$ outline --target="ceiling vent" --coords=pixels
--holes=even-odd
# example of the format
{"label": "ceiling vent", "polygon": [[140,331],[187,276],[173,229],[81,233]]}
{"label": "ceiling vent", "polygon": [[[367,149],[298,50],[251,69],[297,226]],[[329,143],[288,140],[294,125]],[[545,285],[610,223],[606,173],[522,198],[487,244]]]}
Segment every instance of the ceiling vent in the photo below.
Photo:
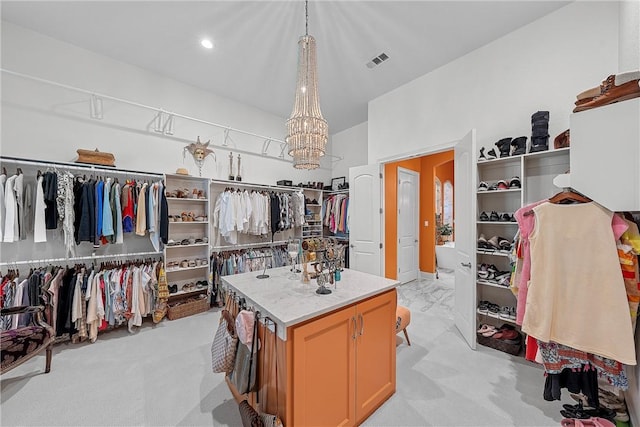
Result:
{"label": "ceiling vent", "polygon": [[381,53],[381,54],[375,57],[365,65],[370,69],[374,68],[375,67],[390,58],[389,57],[386,53]]}

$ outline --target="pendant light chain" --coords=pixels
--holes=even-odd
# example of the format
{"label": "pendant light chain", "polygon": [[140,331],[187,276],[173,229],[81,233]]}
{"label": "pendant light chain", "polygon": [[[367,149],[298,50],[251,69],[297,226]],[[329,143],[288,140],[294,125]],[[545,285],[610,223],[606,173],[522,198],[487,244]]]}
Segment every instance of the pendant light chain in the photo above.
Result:
{"label": "pendant light chain", "polygon": [[309,36],[308,35],[308,0],[305,0],[305,35]]}

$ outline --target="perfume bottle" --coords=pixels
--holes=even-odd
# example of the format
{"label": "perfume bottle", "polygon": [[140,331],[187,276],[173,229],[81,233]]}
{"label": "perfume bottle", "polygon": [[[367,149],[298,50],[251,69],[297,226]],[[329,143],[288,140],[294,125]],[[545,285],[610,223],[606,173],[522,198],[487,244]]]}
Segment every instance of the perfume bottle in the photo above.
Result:
{"label": "perfume bottle", "polygon": [[233,154],[234,153],[230,152],[229,157],[229,180],[235,180],[235,177],[233,173]]}

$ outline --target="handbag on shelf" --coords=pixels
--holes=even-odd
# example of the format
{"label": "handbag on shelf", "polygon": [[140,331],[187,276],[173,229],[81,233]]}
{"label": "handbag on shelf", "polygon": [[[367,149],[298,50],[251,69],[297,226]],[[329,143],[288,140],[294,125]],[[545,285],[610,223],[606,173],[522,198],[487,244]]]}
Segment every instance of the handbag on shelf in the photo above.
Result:
{"label": "handbag on shelf", "polygon": [[250,405],[246,399],[239,403],[239,410],[242,422],[243,427],[265,427],[261,417],[255,409]]}
{"label": "handbag on shelf", "polygon": [[230,380],[235,386],[239,394],[245,394],[249,392],[255,391],[257,383],[256,381],[258,338],[258,320],[259,316],[257,312],[253,315],[253,333],[250,347],[241,341],[238,344],[235,361],[234,368],[231,373]]}

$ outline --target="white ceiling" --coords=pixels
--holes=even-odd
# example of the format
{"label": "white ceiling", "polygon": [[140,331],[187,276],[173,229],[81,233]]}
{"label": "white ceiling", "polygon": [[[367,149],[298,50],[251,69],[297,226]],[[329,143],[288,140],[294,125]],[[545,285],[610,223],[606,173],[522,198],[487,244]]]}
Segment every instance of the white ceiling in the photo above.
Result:
{"label": "white ceiling", "polygon": [[[278,1],[256,1],[1,1],[2,19],[87,49],[152,71],[287,118],[292,109],[297,65],[297,40],[304,32],[304,2],[300,0]],[[330,133],[335,133],[367,120],[367,102],[565,5],[568,1],[334,1],[312,0],[309,5],[309,33],[317,39],[319,86],[322,112],[329,123]],[[365,64],[384,51],[390,58],[379,66],[369,70]],[[204,50],[198,41],[205,36],[212,38],[216,46],[213,50]]]}

